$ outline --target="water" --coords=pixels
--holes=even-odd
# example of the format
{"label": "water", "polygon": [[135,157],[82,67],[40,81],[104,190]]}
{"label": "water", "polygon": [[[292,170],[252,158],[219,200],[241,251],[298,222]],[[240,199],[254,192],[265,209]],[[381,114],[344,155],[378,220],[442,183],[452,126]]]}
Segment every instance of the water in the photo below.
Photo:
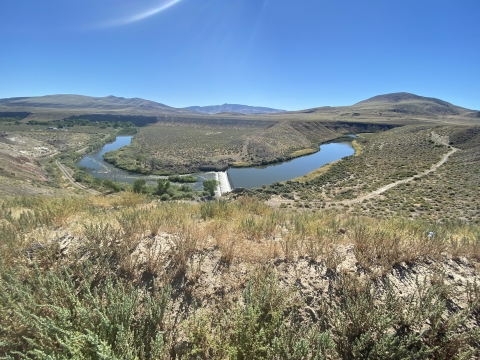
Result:
{"label": "water", "polygon": [[268,185],[274,182],[279,182],[288,180],[305,175],[310,172],[319,168],[324,165],[340,159],[354,154],[354,150],[350,142],[340,142],[321,145],[319,152],[281,163],[264,167],[242,168],[232,168],[227,171],[233,188],[238,187],[248,188],[247,189],[260,187],[265,184]]}
{"label": "water", "polygon": [[89,173],[93,175],[94,177],[104,179],[111,179],[116,181],[132,183],[136,178],[135,174],[116,168],[115,166],[104,161],[103,156],[106,152],[118,149],[131,143],[132,136],[117,136],[115,142],[105,145],[101,150],[83,157],[76,165],[87,168]]}
{"label": "water", "polygon": [[[117,182],[123,182],[132,184],[134,181],[140,178],[145,179],[148,185],[155,186],[159,178],[166,178],[165,176],[149,175],[138,174],[130,172],[117,168],[103,159],[103,155],[107,152],[118,149],[131,143],[132,136],[117,136],[116,140],[112,143],[105,145],[101,150],[83,157],[77,164],[79,166],[85,167],[90,174],[97,178],[113,180]],[[203,190],[203,184],[202,186],[203,180],[216,179],[216,173],[210,173],[194,174],[197,178],[198,182],[194,184],[190,184],[194,190]]]}
{"label": "water", "polygon": [[[274,182],[289,180],[306,174],[324,165],[355,153],[349,141],[341,142],[325,144],[320,146],[320,151],[314,154],[308,155],[285,162],[269,166],[246,168],[229,168],[228,174],[232,187],[255,188],[264,185],[268,185]],[[104,146],[101,150],[83,157],[76,165],[85,167],[91,175],[97,178],[105,179],[107,178],[119,182],[124,182],[132,184],[135,180],[140,178],[145,179],[148,185],[156,185],[157,179],[166,177],[153,175],[145,175],[133,173],[119,169],[103,160],[103,156],[106,152],[118,149],[131,143],[132,136],[118,136],[114,142]],[[203,180],[216,179],[220,175],[214,172],[193,174],[197,178],[198,182],[191,185],[194,190],[203,190]]]}

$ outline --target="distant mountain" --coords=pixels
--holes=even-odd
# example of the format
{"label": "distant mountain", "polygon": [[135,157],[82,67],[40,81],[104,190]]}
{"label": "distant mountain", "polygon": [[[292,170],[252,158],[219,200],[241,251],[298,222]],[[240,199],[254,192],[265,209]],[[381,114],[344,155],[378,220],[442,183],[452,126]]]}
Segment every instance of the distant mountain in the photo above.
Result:
{"label": "distant mountain", "polygon": [[295,113],[314,114],[320,116],[339,119],[355,118],[374,119],[384,118],[388,119],[399,118],[440,118],[453,116],[468,117],[475,117],[475,112],[466,108],[460,107],[439,99],[428,97],[419,96],[414,94],[402,92],[375,96],[350,106],[327,107],[327,106],[298,111]]}
{"label": "distant mountain", "polygon": [[359,102],[355,105],[359,104],[372,103],[395,103],[416,101],[420,101],[433,102],[439,104],[448,106],[453,104],[435,98],[425,97],[405,92],[399,92],[397,93],[392,93],[380,95],[375,96],[365,100]]}
{"label": "distant mountain", "polygon": [[257,107],[244,105],[234,104],[222,104],[224,105],[200,106],[191,106],[182,109],[186,110],[206,114],[235,113],[248,114],[268,114],[285,112],[285,110],[280,110],[271,108],[263,107]]}
{"label": "distant mountain", "polygon": [[452,104],[448,102],[435,98],[419,96],[414,94],[404,92],[394,93],[376,96],[360,102],[351,107],[363,108],[374,107],[384,107],[386,111],[390,111],[398,113],[403,113],[411,115],[427,116],[464,115],[471,110],[466,109]]}
{"label": "distant mountain", "polygon": [[0,99],[0,112],[6,117],[18,117],[20,113],[25,114],[27,120],[45,120],[70,118],[102,115],[119,116],[132,115],[155,117],[163,117],[170,121],[177,119],[200,118],[205,121],[212,115],[212,119],[225,118],[233,118],[251,120],[256,117],[276,121],[290,120],[337,121],[410,123],[425,120],[433,120],[469,123],[477,123],[480,118],[480,112],[476,110],[470,110],[436,98],[426,97],[404,92],[400,92],[375,96],[350,106],[338,106],[334,107],[326,106],[296,111],[288,111],[264,107],[259,107],[235,104],[228,104],[208,106],[194,106],[183,108],[176,108],[152,101],[139,98],[126,98],[113,96],[99,97],[94,97],[79,95],[51,95],[35,97],[21,97]]}
{"label": "distant mountain", "polygon": [[48,109],[55,110],[71,110],[94,111],[112,111],[129,112],[133,111],[167,113],[185,113],[181,109],[177,109],[160,103],[139,98],[127,98],[111,96],[101,97],[94,97],[79,95],[49,95],[37,97],[21,97],[0,99],[0,108]]}

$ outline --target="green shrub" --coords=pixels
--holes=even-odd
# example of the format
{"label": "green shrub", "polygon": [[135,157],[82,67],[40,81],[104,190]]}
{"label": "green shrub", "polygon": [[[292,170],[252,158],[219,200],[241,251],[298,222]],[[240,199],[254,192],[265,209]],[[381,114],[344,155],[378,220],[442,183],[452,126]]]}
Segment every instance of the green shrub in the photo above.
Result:
{"label": "green shrub", "polygon": [[196,177],[192,175],[183,176],[177,175],[173,175],[175,176],[169,176],[168,180],[171,182],[180,183],[195,183],[198,181]]}
{"label": "green shrub", "polygon": [[204,191],[208,192],[211,195],[209,196],[214,196],[215,194],[216,187],[218,186],[218,181],[216,180],[205,180],[203,183]]}
{"label": "green shrub", "polygon": [[146,181],[143,179],[138,179],[134,181],[133,186],[133,191],[136,193],[142,193],[146,191]]}
{"label": "green shrub", "polygon": [[103,186],[104,186],[109,189],[113,190],[115,192],[119,192],[122,190],[122,186],[118,183],[114,182],[113,181],[109,179],[105,179],[103,182]]}
{"label": "green shrub", "polygon": [[149,292],[135,289],[120,279],[105,278],[99,284],[91,272],[91,266],[87,265],[82,269],[83,279],[79,281],[65,269],[54,272],[46,272],[38,269],[29,277],[22,280],[14,271],[3,273],[0,280],[0,284],[3,290],[0,295],[2,321],[0,325],[0,352],[8,358],[69,359],[157,359],[168,355],[165,333],[165,318],[170,300],[170,288],[159,289],[155,287]]}

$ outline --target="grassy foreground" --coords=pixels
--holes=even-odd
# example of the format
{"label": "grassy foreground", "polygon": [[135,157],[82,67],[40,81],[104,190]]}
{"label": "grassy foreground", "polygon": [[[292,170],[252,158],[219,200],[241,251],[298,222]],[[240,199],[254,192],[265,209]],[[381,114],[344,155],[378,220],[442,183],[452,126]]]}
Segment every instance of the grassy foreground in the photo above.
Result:
{"label": "grassy foreground", "polygon": [[477,266],[480,255],[480,234],[478,226],[449,222],[441,224],[395,218],[380,220],[328,211],[305,213],[271,208],[251,197],[244,197],[232,202],[186,203],[159,203],[139,194],[125,193],[117,196],[56,198],[40,197],[20,197],[2,200],[0,214],[0,352],[1,358],[67,359],[203,359],[416,359],[466,359],[479,357],[480,283]]}

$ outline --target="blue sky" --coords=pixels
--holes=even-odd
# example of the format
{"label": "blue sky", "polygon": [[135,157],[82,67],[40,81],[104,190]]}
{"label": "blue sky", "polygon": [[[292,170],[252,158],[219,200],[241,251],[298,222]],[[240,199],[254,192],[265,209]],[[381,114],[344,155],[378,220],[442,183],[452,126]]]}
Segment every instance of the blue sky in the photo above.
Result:
{"label": "blue sky", "polygon": [[467,108],[480,109],[480,0],[448,1],[436,0],[164,0],[0,0],[0,98],[66,93],[99,96],[141,97],[176,107],[236,103],[293,110],[328,105],[348,105],[379,94],[401,91],[439,98]]}

